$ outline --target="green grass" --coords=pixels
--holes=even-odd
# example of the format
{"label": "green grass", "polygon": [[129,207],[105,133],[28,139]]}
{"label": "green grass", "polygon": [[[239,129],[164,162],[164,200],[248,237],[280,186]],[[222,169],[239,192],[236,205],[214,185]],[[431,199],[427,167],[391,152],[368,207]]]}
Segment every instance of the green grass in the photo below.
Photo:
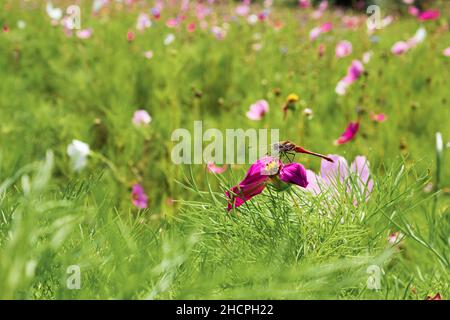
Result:
{"label": "green grass", "polygon": [[[273,17],[285,24],[279,32],[265,24],[249,25],[243,21],[231,22],[226,39],[218,41],[207,31],[169,30],[164,24],[165,17],[128,44],[125,32],[134,28],[139,10],[119,10],[99,18],[82,14],[82,26],[94,28],[92,39],[67,38],[60,28],[52,27],[42,5],[33,10],[20,8],[16,1],[1,1],[0,22],[10,26],[10,32],[0,34],[0,278],[0,299],[209,299],[213,298],[312,299],[420,299],[438,292],[446,299],[449,295],[449,238],[450,224],[448,191],[450,177],[445,152],[439,164],[440,180],[436,187],[435,132],[441,131],[445,141],[449,141],[448,69],[450,60],[441,54],[450,41],[449,31],[442,31],[450,7],[441,5],[442,20],[424,23],[428,33],[426,41],[399,58],[389,52],[394,42],[410,38],[420,25],[413,17],[400,17],[386,29],[377,31],[379,43],[371,43],[364,25],[354,31],[341,28],[339,18],[330,11],[320,21],[306,20],[299,9],[274,8]],[[204,165],[178,166],[171,163],[171,132],[177,128],[193,129],[193,121],[202,119],[206,128],[280,128],[282,136],[315,151],[343,155],[350,162],[357,154],[368,157],[375,185],[369,200],[353,206],[353,195],[341,190],[337,198],[317,197],[294,187],[279,193],[270,187],[239,209],[227,212],[224,192],[242,179],[246,166],[234,166],[219,177],[206,172]],[[78,174],[71,171],[66,149],[73,138],[84,141],[116,167],[116,172],[97,156],[89,159],[87,168]],[[370,49],[374,53],[363,78],[354,83],[344,97],[337,96],[333,90],[351,62]],[[281,108],[288,93],[296,93],[315,114],[312,120],[305,119],[299,110],[283,122]],[[362,108],[361,127],[356,140],[340,147],[332,145],[349,121],[357,119],[356,107]],[[132,205],[129,187],[134,181],[142,184],[150,198],[149,209],[138,210]],[[265,98],[272,109],[261,122],[249,121],[245,115],[251,102]],[[334,21],[334,31],[311,44],[308,30],[327,20]],[[148,128],[137,129],[130,123],[134,110],[146,108],[154,119]],[[368,267],[375,264],[382,269],[381,290],[367,290]],[[81,289],[69,290],[66,285],[68,265],[81,266]],[[353,42],[353,55],[339,60],[334,57],[334,45],[343,38]],[[405,240],[392,248],[386,237],[396,230],[405,234]],[[320,164],[317,159],[297,156],[296,160],[317,172]],[[378,124],[369,121],[369,111],[387,113],[388,121]],[[171,46],[163,46],[163,38],[172,31],[177,38]],[[318,42],[324,42],[328,50],[323,58],[317,56]],[[264,49],[254,52],[255,34],[260,34]],[[430,181],[435,184],[432,193],[424,193],[424,186]],[[155,57],[147,61],[141,53],[152,49]],[[20,18],[28,24],[24,30],[14,27]],[[216,8],[218,16],[229,7]],[[82,9],[89,12],[86,1]]]}

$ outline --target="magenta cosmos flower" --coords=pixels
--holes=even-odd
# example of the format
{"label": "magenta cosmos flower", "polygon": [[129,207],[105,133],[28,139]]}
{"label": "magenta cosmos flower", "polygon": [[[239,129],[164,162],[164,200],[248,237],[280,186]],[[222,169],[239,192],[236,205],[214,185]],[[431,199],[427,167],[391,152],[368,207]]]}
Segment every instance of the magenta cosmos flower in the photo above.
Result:
{"label": "magenta cosmos flower", "polygon": [[132,204],[138,208],[143,209],[147,208],[148,204],[148,197],[145,192],[143,188],[140,184],[134,184],[132,187]]}
{"label": "magenta cosmos flower", "polygon": [[343,134],[335,141],[335,144],[338,145],[344,144],[352,140],[356,135],[359,129],[359,122],[350,122],[347,127]]}
{"label": "magenta cosmos flower", "polygon": [[347,71],[347,73],[345,77],[339,81],[337,85],[335,90],[337,94],[341,95],[345,94],[348,87],[354,82],[360,78],[364,71],[364,67],[361,61],[357,60],[353,60]]}
{"label": "magenta cosmos flower", "polygon": [[76,36],[81,39],[88,39],[92,36],[93,32],[92,28],[85,28],[87,29],[82,29],[76,32]]}
{"label": "magenta cosmos flower", "polygon": [[265,114],[269,111],[269,105],[267,101],[265,100],[258,100],[258,101],[251,105],[249,110],[246,114],[249,119],[257,121],[262,119]]}
{"label": "magenta cosmos flower", "polygon": [[[317,195],[329,191],[336,192],[339,184],[343,184],[346,190],[350,192],[352,191],[364,196],[366,202],[373,189],[373,181],[370,177],[369,161],[363,156],[357,156],[349,167],[345,158],[338,155],[329,155],[327,156],[333,160],[333,162],[322,160],[320,174],[316,175],[313,171],[307,169],[307,177],[309,184],[305,189]],[[351,178],[356,178],[353,183],[351,182]]]}
{"label": "magenta cosmos flower", "polygon": [[421,21],[435,20],[439,18],[440,17],[440,13],[439,10],[428,10],[426,11],[420,12],[417,17]]}
{"label": "magenta cosmos flower", "polygon": [[352,52],[352,43],[346,40],[342,40],[344,41],[340,41],[336,46],[335,51],[336,57],[340,58],[345,57],[351,54]]}
{"label": "magenta cosmos flower", "polygon": [[230,210],[234,207],[237,208],[253,197],[261,193],[270,182],[279,183],[280,181],[291,184],[294,184],[304,188],[308,185],[305,168],[300,163],[295,163],[283,164],[278,158],[267,156],[258,160],[253,164],[252,164],[243,180],[236,186],[226,193],[229,200],[228,205],[228,210]]}
{"label": "magenta cosmos flower", "polygon": [[327,22],[318,27],[313,28],[310,32],[309,37],[310,35],[310,40],[312,41],[319,37],[322,33],[326,33],[330,31],[331,31],[333,26],[331,22]]}

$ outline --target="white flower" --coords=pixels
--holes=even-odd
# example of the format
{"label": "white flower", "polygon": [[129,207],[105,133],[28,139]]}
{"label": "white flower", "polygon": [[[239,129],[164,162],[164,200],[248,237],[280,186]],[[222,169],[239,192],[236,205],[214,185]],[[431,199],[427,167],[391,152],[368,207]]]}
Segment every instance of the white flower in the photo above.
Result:
{"label": "white flower", "polygon": [[22,20],[18,20],[17,25],[19,29],[25,29],[26,25],[26,22]]}
{"label": "white flower", "polygon": [[175,36],[171,33],[167,35],[164,40],[164,45],[166,45],[166,46],[171,44],[175,39]]}
{"label": "white flower", "polygon": [[439,132],[437,132],[436,135],[436,149],[438,153],[442,153],[443,151],[443,141],[442,134]]}
{"label": "white flower", "polygon": [[247,19],[248,23],[252,25],[257,23],[258,21],[258,16],[254,14],[250,15]]}
{"label": "white flower", "polygon": [[68,145],[67,149],[67,153],[71,160],[72,168],[74,171],[78,172],[82,170],[87,164],[87,157],[90,153],[90,150],[89,145],[81,141],[77,140],[73,140],[71,144]]}
{"label": "white flower", "polygon": [[47,2],[46,9],[48,16],[53,20],[59,20],[62,18],[63,12],[61,8],[55,8],[51,2]]}
{"label": "white flower", "polygon": [[365,64],[369,63],[372,57],[373,53],[372,51],[368,51],[363,54],[363,58],[362,59],[364,64]]}
{"label": "white flower", "polygon": [[338,95],[345,95],[348,85],[347,83],[343,81],[339,81],[336,86],[335,91]]}

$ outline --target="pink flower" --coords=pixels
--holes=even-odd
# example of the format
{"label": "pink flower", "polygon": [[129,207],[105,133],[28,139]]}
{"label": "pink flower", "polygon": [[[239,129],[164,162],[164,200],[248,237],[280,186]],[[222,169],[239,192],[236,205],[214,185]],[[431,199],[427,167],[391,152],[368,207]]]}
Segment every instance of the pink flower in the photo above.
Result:
{"label": "pink flower", "polygon": [[318,49],[318,53],[319,57],[321,57],[325,54],[326,48],[326,47],[322,42],[320,45],[319,43]]}
{"label": "pink flower", "polygon": [[344,16],[342,19],[344,26],[350,29],[356,29],[358,26],[360,22],[360,20],[358,16]]}
{"label": "pink flower", "polygon": [[249,119],[257,121],[262,119],[265,114],[269,111],[269,105],[267,101],[265,100],[258,100],[258,101],[251,105],[249,110],[246,114]]}
{"label": "pink flower", "polygon": [[381,113],[377,114],[372,112],[370,116],[372,121],[379,122],[383,122],[387,120],[387,116],[385,114]]}
{"label": "pink flower", "polygon": [[352,52],[352,45],[349,41],[343,40],[338,43],[335,49],[335,51],[336,57],[340,58],[345,57],[351,54]]}
{"label": "pink flower", "polygon": [[179,24],[179,20],[175,18],[171,18],[166,21],[166,26],[170,28],[174,28],[175,27]]}
{"label": "pink flower", "polygon": [[439,18],[440,17],[440,13],[439,10],[428,10],[420,13],[419,12],[418,19],[421,21],[435,20]]}
{"label": "pink flower", "polygon": [[411,14],[413,16],[417,17],[419,15],[420,11],[417,7],[413,6],[409,6],[408,9],[409,14]]}
{"label": "pink flower", "polygon": [[323,24],[320,27],[322,33],[324,33],[328,32],[332,30],[333,26],[331,22],[327,22]]}
{"label": "pink flower", "polygon": [[443,54],[444,56],[449,57],[450,57],[450,47],[449,47],[445,49],[444,48]]}
{"label": "pink flower", "polygon": [[143,188],[140,184],[134,184],[132,187],[132,201],[133,205],[137,207],[137,208],[144,209],[148,207],[148,197],[145,193],[145,192]]}
{"label": "pink flower", "polygon": [[186,30],[190,33],[193,33],[196,29],[196,24],[193,22],[192,22],[188,24],[186,28],[188,29]]}
{"label": "pink flower", "polygon": [[[349,167],[345,158],[338,155],[329,155],[327,156],[333,160],[333,163],[322,159],[320,175],[316,175],[313,171],[307,169],[307,178],[309,183],[305,189],[316,195],[326,192],[331,191],[333,196],[337,194],[339,184],[343,184],[345,189],[351,192],[357,193],[367,201],[373,189],[373,181],[370,177],[369,161],[363,156],[357,156]],[[355,200],[355,205],[358,203]]]}
{"label": "pink flower", "polygon": [[135,38],[135,33],[132,31],[128,31],[127,34],[127,40],[128,42],[132,42]]}
{"label": "pink flower", "polygon": [[294,184],[304,188],[308,185],[305,168],[301,164],[295,163],[291,163],[284,165],[280,160],[270,156],[266,156],[252,164],[243,180],[236,186],[235,186],[225,193],[229,199],[228,206],[228,210],[238,207],[255,196],[261,193],[270,182],[279,183],[285,183]]}
{"label": "pink flower", "polygon": [[81,39],[87,39],[91,37],[93,33],[93,30],[90,28],[86,28],[88,29],[83,29],[79,30],[76,32],[76,36]]}
{"label": "pink flower", "polygon": [[311,3],[310,5],[310,0],[299,0],[299,4],[300,8],[306,8],[310,7]]}
{"label": "pink flower", "polygon": [[354,138],[357,133],[359,129],[359,122],[350,122],[347,127],[345,131],[335,142],[336,145],[339,145],[344,144],[350,141]]}
{"label": "pink flower", "polygon": [[153,51],[149,50],[144,52],[144,57],[148,59],[152,59],[154,54],[153,55]]}
{"label": "pink flower", "polygon": [[148,125],[151,121],[152,119],[148,112],[145,110],[138,110],[134,113],[132,121],[134,125],[139,126],[144,125]]}
{"label": "pink flower", "polygon": [[207,168],[209,172],[217,174],[221,174],[226,171],[227,167],[227,165],[222,166],[222,167],[217,166],[213,163],[211,162],[207,164]]}
{"label": "pink flower", "polygon": [[436,295],[432,297],[433,296],[427,296],[425,300],[442,300],[442,298],[440,294],[441,293],[437,293]]}
{"label": "pink flower", "polygon": [[138,17],[136,25],[136,29],[140,31],[142,31],[146,29],[147,28],[151,27],[151,23],[152,24],[149,16],[145,13],[141,13]]}
{"label": "pink flower", "polygon": [[372,57],[373,53],[372,51],[367,51],[369,52],[365,52],[363,55],[363,58],[362,59],[364,64],[368,64],[370,61]]}
{"label": "pink flower", "polygon": [[364,70],[364,67],[360,60],[353,60],[350,66],[347,71],[347,75],[344,77],[343,81],[349,85],[356,81],[362,74]]}
{"label": "pink flower", "polygon": [[361,61],[357,60],[353,60],[347,71],[347,73],[345,77],[339,81],[335,89],[335,92],[340,95],[344,95],[346,92],[347,88],[361,76],[364,71],[364,67]]}
{"label": "pink flower", "polygon": [[236,7],[235,12],[238,16],[245,16],[249,14],[250,9],[249,5],[245,4],[241,4]]}
{"label": "pink flower", "polygon": [[357,60],[353,60],[347,71],[347,73],[345,77],[339,81],[337,85],[335,90],[337,94],[342,95],[346,93],[347,88],[361,76],[364,71],[364,67],[361,61]]}
{"label": "pink flower", "polygon": [[218,26],[215,26],[211,28],[211,32],[215,35],[216,39],[221,40],[222,40],[226,37],[227,33],[225,29]]}
{"label": "pink flower", "polygon": [[388,236],[388,243],[392,245],[396,245],[400,243],[400,241],[406,236],[400,232],[398,231],[393,233]]}
{"label": "pink flower", "polygon": [[310,40],[312,41],[318,38],[321,33],[321,31],[320,27],[316,27],[314,28],[310,31],[309,36]]}
{"label": "pink flower", "polygon": [[403,41],[399,41],[395,43],[391,49],[391,52],[396,55],[400,55],[404,53],[409,50],[409,44]]}
{"label": "pink flower", "polygon": [[325,33],[331,31],[333,26],[331,22],[327,22],[318,27],[313,28],[310,32],[309,36],[311,41],[315,40],[317,38],[323,33]]}

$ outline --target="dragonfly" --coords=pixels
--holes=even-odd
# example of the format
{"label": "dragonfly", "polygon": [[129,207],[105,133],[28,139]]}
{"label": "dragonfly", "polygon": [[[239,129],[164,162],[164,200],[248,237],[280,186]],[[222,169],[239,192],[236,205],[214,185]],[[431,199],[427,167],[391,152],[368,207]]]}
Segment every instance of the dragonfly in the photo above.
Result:
{"label": "dragonfly", "polygon": [[[284,140],[286,141],[281,141],[277,143],[272,144],[272,151],[277,152],[282,156],[286,157],[289,161],[290,162],[292,162],[295,157],[296,154],[299,153],[307,154],[322,158],[323,159],[330,162],[335,162],[330,158],[324,155],[314,152],[308,150],[288,140]],[[291,155],[292,159],[290,157]]]}

